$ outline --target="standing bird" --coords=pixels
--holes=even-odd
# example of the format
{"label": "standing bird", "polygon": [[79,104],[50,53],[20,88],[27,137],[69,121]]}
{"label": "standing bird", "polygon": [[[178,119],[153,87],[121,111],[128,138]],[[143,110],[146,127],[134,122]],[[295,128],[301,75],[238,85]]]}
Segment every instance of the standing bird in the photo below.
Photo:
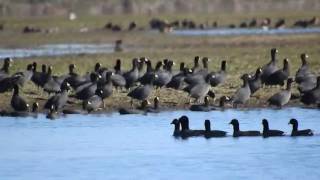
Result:
{"label": "standing bird", "polygon": [[291,136],[313,136],[313,133],[311,129],[299,130],[298,129],[298,121],[295,119],[291,119],[288,124],[291,124],[292,125],[292,129]]}
{"label": "standing bird", "polygon": [[220,71],[213,73],[213,77],[210,82],[211,85],[214,86],[214,87],[224,83],[227,77],[226,66],[227,64],[225,60],[221,62],[221,67]]}
{"label": "standing bird", "polygon": [[302,95],[300,101],[305,104],[308,105],[315,104],[319,104],[320,102],[320,76],[318,76],[317,79],[316,87],[313,88],[313,89],[306,92]]}
{"label": "standing bird", "polygon": [[28,111],[29,107],[29,103],[28,105],[27,103],[19,94],[19,87],[18,85],[14,85],[14,89],[13,94],[11,100],[11,104],[12,108],[16,111]]}
{"label": "standing bird", "polygon": [[261,136],[261,133],[258,131],[240,131],[239,124],[238,120],[236,119],[232,119],[230,123],[229,124],[233,125],[233,137],[248,136]]}
{"label": "standing bird", "polygon": [[269,105],[272,105],[277,106],[281,108],[283,108],[281,107],[288,103],[291,97],[291,85],[293,81],[292,78],[289,78],[287,81],[287,85],[286,89],[279,92],[270,97],[268,100]]}
{"label": "standing bird", "polygon": [[278,85],[283,86],[290,75],[290,72],[289,63],[288,59],[284,59],[283,62],[283,69],[278,70],[273,73],[265,80],[265,84],[268,85]]}
{"label": "standing bird", "polygon": [[134,86],[136,82],[139,78],[139,73],[138,66],[139,60],[136,58],[135,57],[132,61],[132,69],[129,71],[123,74],[123,78],[124,77],[126,81],[126,86],[124,86],[128,89],[133,86]]}
{"label": "standing bird", "polygon": [[167,85],[171,80],[173,75],[172,74],[172,67],[174,64],[174,62],[172,61],[168,61],[165,69],[163,70],[161,70],[157,73],[158,77],[154,82],[154,84],[155,86],[160,88]]}
{"label": "standing bird", "polygon": [[0,80],[9,76],[9,68],[12,64],[12,59],[10,58],[5,58],[4,61],[2,68],[0,70]]}
{"label": "standing bird", "polygon": [[19,77],[17,81],[17,84],[21,87],[23,87],[24,86],[26,82],[30,81],[33,75],[33,70],[32,72],[33,66],[34,65],[30,64],[26,66],[28,67],[27,68],[26,70],[22,72],[18,72],[13,75],[13,76],[17,76]]}
{"label": "standing bird", "polygon": [[190,97],[195,99],[195,102],[198,102],[204,99],[204,98],[208,93],[210,89],[210,81],[212,77],[213,76],[209,74],[205,77],[205,81],[200,83],[195,84],[191,84],[183,89],[184,91],[188,92]]}
{"label": "standing bird", "polygon": [[127,96],[131,97],[132,101],[131,99],[131,105],[133,105],[133,99],[141,100],[142,101],[148,98],[152,92],[153,88],[153,83],[154,81],[157,77],[157,75],[153,75],[150,80],[149,83],[145,84],[146,85],[141,85],[137,87],[131,91],[129,92]]}
{"label": "standing bird", "polygon": [[251,77],[248,82],[249,82],[250,92],[251,90],[251,95],[252,95],[262,87],[262,79],[261,81],[262,69],[260,68],[259,67],[256,71],[255,75],[252,79]]}
{"label": "standing bird", "polygon": [[271,61],[269,63],[262,67],[262,77],[261,75],[262,82],[265,82],[271,74],[272,74],[278,70],[278,68],[276,64],[276,55],[278,52],[279,51],[275,48],[272,48],[271,51]]}
{"label": "standing bird", "polygon": [[103,107],[105,107],[105,104],[104,99],[111,96],[113,92],[113,86],[112,79],[111,79],[114,73],[109,71],[109,72],[106,73],[106,81],[104,82],[98,82],[97,87],[97,89],[102,91],[101,97],[103,101]]}
{"label": "standing bird", "polygon": [[248,80],[249,80],[249,76],[248,74],[244,74],[241,78],[243,80],[243,84],[241,88],[238,89],[235,93],[232,98],[233,106],[236,107],[239,105],[237,104],[244,104],[250,99],[251,93],[251,92]]}
{"label": "standing bird", "polygon": [[85,109],[88,113],[92,113],[91,112],[99,110],[103,104],[103,100],[102,100],[101,96],[103,92],[100,90],[96,90],[96,94],[92,96],[87,99],[83,100],[82,106],[83,108],[84,111]]}
{"label": "standing bird", "polygon": [[65,82],[61,84],[61,92],[56,94],[53,96],[51,96],[45,104],[44,107],[46,109],[50,109],[52,105],[53,106],[57,112],[58,111],[61,110],[66,104],[68,100],[68,91],[71,90],[71,87],[69,83]]}
{"label": "standing bird", "polygon": [[46,81],[43,87],[44,91],[48,92],[49,94],[52,93],[57,93],[61,91],[60,87],[61,85],[56,79],[52,74],[52,66],[50,66],[49,65],[47,75],[46,77]]}
{"label": "standing bird", "polygon": [[225,137],[227,133],[227,132],[219,130],[211,130],[211,125],[210,120],[205,120],[204,124],[205,128],[204,136],[205,138],[218,137]]}
{"label": "standing bird", "polygon": [[262,120],[263,130],[263,134],[262,132],[263,137],[267,137],[278,136],[283,136],[284,134],[284,132],[279,130],[270,130],[269,128],[269,124],[267,120],[265,119]]}

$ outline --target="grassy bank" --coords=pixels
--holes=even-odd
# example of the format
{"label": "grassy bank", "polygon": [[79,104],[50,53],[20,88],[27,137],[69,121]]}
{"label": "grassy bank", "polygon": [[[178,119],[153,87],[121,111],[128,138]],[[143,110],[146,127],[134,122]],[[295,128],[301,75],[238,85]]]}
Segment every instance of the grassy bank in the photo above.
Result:
{"label": "grassy bank", "polygon": [[[215,71],[219,69],[221,60],[227,60],[228,79],[224,85],[213,88],[218,97],[225,95],[231,96],[241,84],[239,77],[245,73],[252,73],[259,67],[267,63],[270,59],[270,49],[274,47],[279,49],[278,62],[278,66],[282,68],[282,60],[289,57],[291,74],[293,77],[300,64],[300,53],[306,53],[310,55],[309,61],[312,68],[317,74],[320,74],[320,51],[319,47],[320,41],[320,36],[316,34],[307,35],[261,36],[221,37],[178,37],[166,34],[139,32],[129,32],[113,33],[102,30],[96,30],[85,33],[80,33],[76,30],[83,24],[91,28],[102,27],[104,23],[111,19],[101,17],[99,18],[85,17],[73,22],[60,19],[50,19],[50,23],[47,18],[33,19],[6,19],[6,29],[0,33],[0,44],[4,47],[25,47],[50,43],[108,43],[113,42],[117,39],[122,39],[124,42],[125,51],[120,53],[87,55],[85,54],[54,57],[43,57],[15,59],[11,72],[21,71],[25,69],[27,64],[35,61],[41,64],[52,65],[54,74],[60,75],[68,72],[68,65],[71,63],[77,64],[77,73],[84,74],[92,70],[95,63],[100,62],[104,67],[112,68],[116,59],[120,58],[123,62],[123,69],[130,69],[132,57],[148,57],[154,63],[165,58],[173,59],[178,65],[181,62],[186,62],[190,68],[192,65],[194,56],[208,57],[212,60],[209,65],[210,70]],[[182,108],[186,107],[185,103],[189,100],[188,96],[185,92],[168,89],[155,90],[150,100],[155,96],[160,96],[160,101],[163,106],[174,108]],[[23,34],[18,30],[27,24],[47,28],[55,25],[61,27],[62,31],[58,33],[46,34]],[[24,95],[30,103],[37,101],[43,104],[48,97],[42,90],[38,90],[31,82],[23,89]],[[248,103],[248,107],[256,107],[265,106],[266,99],[281,88],[260,89]],[[114,92],[114,96],[105,100],[107,105],[105,110],[112,110],[116,108],[129,105],[129,99],[124,92]],[[265,14],[255,14],[253,15],[244,15],[240,16],[222,15],[227,24],[233,21],[238,22],[244,19],[255,16],[262,17],[280,17],[280,13],[271,15]],[[11,92],[0,94],[0,104],[1,108],[6,109],[10,108],[10,104]],[[111,21],[117,22],[118,21],[124,24],[136,18],[134,16],[126,19],[120,15]],[[299,16],[292,14],[283,15],[293,20],[299,17],[312,16],[313,14],[306,13]],[[144,17],[138,20],[146,24],[149,18]],[[199,19],[204,20],[211,17],[199,15]],[[299,105],[298,101],[292,101],[289,105]],[[163,17],[174,19],[174,17],[169,15],[164,15]],[[75,101],[77,105],[81,102]],[[173,67],[177,70],[178,66]]]}

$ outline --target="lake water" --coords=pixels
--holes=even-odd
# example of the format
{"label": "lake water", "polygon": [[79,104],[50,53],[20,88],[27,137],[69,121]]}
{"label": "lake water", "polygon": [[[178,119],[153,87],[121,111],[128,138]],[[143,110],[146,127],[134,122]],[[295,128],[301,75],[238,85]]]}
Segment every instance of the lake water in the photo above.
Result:
{"label": "lake water", "polygon": [[[0,118],[0,180],[40,179],[57,179],[61,180],[80,179],[176,179],[267,179],[320,179],[319,163],[320,159],[320,129],[319,110],[313,109],[287,108],[280,110],[255,109],[246,111],[234,110],[203,112],[189,112],[184,111],[166,112],[146,116],[140,115],[133,115],[121,116],[117,113],[105,115],[93,116],[72,115],[54,121],[46,120],[42,114],[38,119],[28,118]],[[288,124],[289,119],[294,117],[300,121],[299,128],[312,128],[316,135],[312,137],[277,137],[271,138],[251,137],[231,138],[232,127],[228,124],[232,118],[238,118],[241,130],[262,130],[261,118],[267,118],[271,129],[280,129],[289,134],[292,128]],[[201,137],[184,140],[172,138],[173,127],[169,122],[182,115],[188,115],[190,119],[190,127],[194,129],[203,129],[203,123],[205,119],[210,118],[212,125],[212,129],[228,130],[229,136],[224,138],[214,138],[207,140]]]}
{"label": "lake water", "polygon": [[273,29],[252,28],[233,28],[235,29],[225,28],[210,29],[202,30],[175,30],[170,33],[174,35],[185,36],[229,36],[250,35],[277,35],[298,34],[305,34],[316,33],[320,33],[320,28],[318,27],[314,27],[316,28],[293,28]]}
{"label": "lake water", "polygon": [[108,53],[113,53],[114,51],[114,45],[112,44],[48,44],[46,45],[42,45],[37,47],[29,48],[6,49],[0,49],[0,58],[10,57],[13,58],[38,57],[39,56],[58,56],[74,54],[87,54]]}

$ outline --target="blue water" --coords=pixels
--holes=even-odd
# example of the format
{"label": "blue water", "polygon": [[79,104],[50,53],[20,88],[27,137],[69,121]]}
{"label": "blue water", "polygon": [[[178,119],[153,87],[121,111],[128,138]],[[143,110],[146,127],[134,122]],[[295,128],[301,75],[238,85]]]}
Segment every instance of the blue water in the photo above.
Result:
{"label": "blue water", "polygon": [[318,180],[320,176],[319,166],[320,158],[320,136],[294,138],[289,136],[264,139],[260,137],[248,137],[234,138],[230,136],[225,138],[205,139],[201,137],[186,140],[176,139],[171,136],[173,128],[170,124],[171,120],[184,114],[190,116],[190,127],[194,129],[203,129],[203,121],[208,118],[212,121],[212,128],[229,131],[229,136],[233,129],[228,124],[231,119],[237,117],[240,122],[240,128],[244,130],[262,130],[261,119],[266,117],[269,121],[270,128],[280,129],[289,134],[292,128],[288,124],[289,119],[294,117],[298,119],[300,128],[312,128],[316,134],[320,133],[319,110],[292,108],[280,110],[257,110],[242,111],[228,110],[223,112],[217,111],[205,113],[186,112],[182,111],[166,112],[158,114],[121,116],[116,113],[107,115],[91,116],[72,115],[53,121],[48,120],[41,116],[37,119],[29,118],[25,119],[5,118],[0,119],[0,180],[40,179],[61,179],[65,180],[76,179],[202,179],[301,179],[305,178]]}
{"label": "blue water", "polygon": [[58,56],[74,54],[87,54],[108,53],[113,53],[114,51],[114,45],[110,44],[48,44],[46,45],[42,45],[37,47],[29,48],[6,49],[0,49],[0,58],[10,57],[13,58],[38,57],[39,56]]}
{"label": "blue water", "polygon": [[314,28],[296,28],[270,29],[266,29],[258,28],[254,29],[250,28],[251,29],[245,28],[233,28],[235,29],[225,28],[210,29],[204,30],[176,30],[172,31],[173,36],[174,35],[185,36],[229,36],[250,35],[276,35],[297,34],[305,34],[316,33],[320,33],[320,28],[316,27]]}

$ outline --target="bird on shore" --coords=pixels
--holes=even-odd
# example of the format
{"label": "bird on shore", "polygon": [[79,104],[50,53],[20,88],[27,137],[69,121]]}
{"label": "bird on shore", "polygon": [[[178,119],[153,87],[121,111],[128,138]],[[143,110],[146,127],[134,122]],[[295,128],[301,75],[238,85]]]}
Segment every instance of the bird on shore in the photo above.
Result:
{"label": "bird on shore", "polygon": [[131,105],[133,105],[133,99],[136,99],[142,101],[148,98],[152,92],[153,90],[153,84],[154,80],[158,77],[157,75],[153,75],[150,80],[149,83],[145,84],[146,85],[141,85],[137,87],[128,93],[127,96],[129,96],[131,99]]}
{"label": "bird on shore", "polygon": [[313,88],[313,89],[306,92],[302,95],[300,101],[305,104],[307,105],[318,104],[320,103],[320,76],[318,76],[317,79],[316,87]]}
{"label": "bird on shore", "polygon": [[262,82],[265,82],[271,74],[272,74],[278,70],[277,63],[276,65],[277,58],[276,60],[276,55],[278,52],[279,51],[275,48],[272,48],[271,51],[271,61],[267,64],[262,67],[262,74],[261,76]]}
{"label": "bird on shore", "polygon": [[286,80],[289,78],[290,74],[289,62],[288,59],[284,59],[283,62],[283,69],[278,70],[273,73],[266,78],[268,79],[265,79],[265,85],[270,85],[270,86],[274,85],[278,85],[282,86],[284,85]]}
{"label": "bird on shore", "polygon": [[262,120],[263,130],[263,134],[262,132],[263,137],[268,137],[279,136],[283,136],[284,134],[284,132],[279,130],[270,130],[269,128],[269,124],[267,120],[265,119]]}
{"label": "bird on shore", "polygon": [[292,94],[291,89],[291,85],[293,81],[292,78],[289,78],[287,81],[287,86],[285,90],[282,90],[279,92],[270,97],[267,101],[270,104],[268,105],[273,105],[278,107],[281,108],[290,101],[291,95]]}
{"label": "bird on shore", "polygon": [[242,87],[237,90],[233,96],[231,100],[232,100],[233,104],[233,105],[236,109],[239,104],[244,104],[250,99],[251,93],[250,87],[249,84],[249,77],[251,77],[247,74],[245,74],[240,78],[243,80],[243,84]]}
{"label": "bird on shore", "polygon": [[239,125],[239,123],[237,119],[232,119],[230,123],[228,124],[231,124],[233,127],[233,137],[248,136],[261,136],[261,133],[258,131],[241,131]]}
{"label": "bird on shore", "polygon": [[14,89],[13,94],[11,100],[11,107],[16,111],[28,111],[29,109],[29,105],[24,98],[22,98],[19,94],[19,87],[18,85],[14,85]]}
{"label": "bird on shore", "polygon": [[313,136],[313,133],[311,129],[298,130],[298,121],[295,119],[291,119],[288,124],[291,124],[292,125],[292,129],[291,136]]}

